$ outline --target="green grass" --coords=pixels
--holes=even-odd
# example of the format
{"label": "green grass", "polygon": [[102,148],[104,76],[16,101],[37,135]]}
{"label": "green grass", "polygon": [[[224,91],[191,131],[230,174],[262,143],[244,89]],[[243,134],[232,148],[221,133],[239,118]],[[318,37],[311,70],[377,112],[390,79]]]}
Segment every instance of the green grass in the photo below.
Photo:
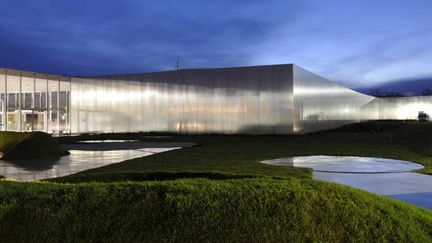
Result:
{"label": "green grass", "polygon": [[53,138],[49,134],[41,132],[28,132],[24,133],[12,132],[0,132],[0,150],[4,155],[3,159],[9,160],[18,159],[25,159],[42,158],[57,157],[62,156],[68,154],[68,152],[64,150],[57,140]]}
{"label": "green grass", "polygon": [[[201,145],[200,146],[173,151],[135,159],[124,162],[82,172],[62,178],[53,179],[58,182],[97,181],[122,180],[136,180],[140,177],[145,178],[149,176],[154,179],[153,174],[158,173],[161,179],[165,178],[164,173],[169,174],[168,178],[172,178],[172,173],[187,172],[185,177],[195,177],[193,173],[213,173],[224,174],[229,177],[233,175],[310,178],[312,171],[305,169],[266,165],[259,162],[263,160],[300,155],[340,155],[373,156],[406,160],[416,162],[424,165],[426,169],[418,171],[427,174],[432,174],[432,124],[412,122],[407,123],[395,122],[390,122],[390,124],[368,123],[353,125],[334,130],[301,136],[247,136],[235,135],[231,136],[211,135],[175,135],[167,138],[151,139],[145,139],[149,141],[170,142],[194,142]],[[142,138],[143,134],[119,134],[117,138],[128,139]],[[106,134],[101,136],[106,137],[110,134]]]}
{"label": "green grass", "polygon": [[[269,136],[173,135],[167,138],[144,138],[148,141],[173,142],[195,142],[201,146],[182,149],[131,160],[44,182],[24,183],[0,180],[0,240],[9,242],[103,241],[107,242],[124,241],[152,242],[169,241],[230,241],[234,242],[293,241],[367,242],[374,241],[432,242],[432,212],[388,198],[336,184],[311,180],[311,170],[261,164],[261,160],[297,155],[312,155],[316,154],[374,156],[409,160],[421,163],[427,168],[419,172],[432,174],[432,142],[429,138],[432,134],[432,125],[428,123],[390,123],[365,123],[347,126],[340,129],[301,136]],[[61,138],[61,142],[79,139],[142,139],[144,134],[108,134]]]}
{"label": "green grass", "polygon": [[[164,153],[157,154],[107,166],[101,168],[89,170],[78,174],[56,179],[57,182],[64,181],[72,182],[74,176],[79,176],[81,180],[89,181],[102,179],[108,177],[110,173],[117,178],[119,174],[123,174],[123,178],[128,179],[127,175],[141,173],[143,177],[150,173],[158,172],[163,180],[164,173],[171,173],[186,172],[190,174],[199,173],[212,173],[225,174],[228,176],[235,175],[258,176],[289,177],[311,178],[311,170],[286,167],[282,167],[270,166],[260,163],[261,160],[269,158],[276,158],[284,155],[287,150],[292,146],[289,142],[291,138],[285,137],[263,137],[241,136],[222,136],[212,135],[210,136],[176,136],[169,139],[159,139],[155,141],[191,141],[200,144],[200,146],[185,148]],[[275,142],[282,141],[283,145],[275,146]]]}
{"label": "green grass", "polygon": [[373,241],[414,242],[429,242],[432,236],[432,215],[429,211],[405,204],[394,200],[338,185],[305,179],[287,179],[283,180],[265,179],[219,180],[197,179],[183,179],[174,181],[152,182],[71,184],[3,182],[0,188],[0,240],[7,242],[47,242],[96,241],[146,242],[185,241],[208,242],[223,241],[237,242],[294,241],[368,242]]}

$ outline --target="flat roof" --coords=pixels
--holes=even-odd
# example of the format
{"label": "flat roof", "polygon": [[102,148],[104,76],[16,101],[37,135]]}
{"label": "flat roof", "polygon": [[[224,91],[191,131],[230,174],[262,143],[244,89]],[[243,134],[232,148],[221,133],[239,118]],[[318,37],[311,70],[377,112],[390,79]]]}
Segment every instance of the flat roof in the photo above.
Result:
{"label": "flat roof", "polygon": [[27,77],[34,78],[32,77],[43,79],[57,80],[64,81],[70,81],[71,77],[69,76],[62,75],[48,74],[38,72],[26,71],[19,70],[6,68],[0,68],[0,74],[6,74],[15,76],[19,76],[21,75],[25,77]]}

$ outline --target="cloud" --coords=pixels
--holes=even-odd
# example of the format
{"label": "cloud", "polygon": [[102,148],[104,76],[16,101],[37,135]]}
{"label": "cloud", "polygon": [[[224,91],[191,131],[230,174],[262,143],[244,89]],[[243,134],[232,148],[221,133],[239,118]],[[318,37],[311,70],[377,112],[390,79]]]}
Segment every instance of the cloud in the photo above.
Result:
{"label": "cloud", "polygon": [[432,16],[424,9],[432,3],[418,1],[416,7],[409,3],[403,4],[399,2],[391,4],[387,1],[373,3],[366,1],[349,1],[341,5],[324,3],[309,6],[301,15],[294,25],[288,27],[284,26],[274,30],[267,40],[261,43],[257,49],[266,51],[258,52],[254,57],[254,64],[269,62],[285,63],[293,62],[323,76],[352,87],[358,87],[403,78],[417,78],[432,75],[432,70],[426,66],[432,58],[432,52],[430,45],[432,38],[429,23],[432,22]]}
{"label": "cloud", "polygon": [[329,2],[307,1],[255,1],[199,1],[195,0],[175,1],[148,1],[132,0],[119,2],[114,0],[74,1],[19,1],[5,0],[0,11],[0,66],[35,71],[75,75],[92,75],[166,70],[174,67],[176,60],[180,56],[182,66],[186,68],[295,63],[314,72],[352,87],[359,87],[402,78],[426,77],[432,75],[428,64],[432,58],[432,50],[428,47],[432,40],[432,34],[429,30],[432,17],[427,10],[432,6],[428,1],[397,2],[391,1],[342,1],[336,0]]}
{"label": "cloud", "polygon": [[370,93],[371,90],[380,90],[384,92],[397,92],[407,96],[416,95],[420,95],[423,90],[428,89],[432,90],[432,76],[427,77],[420,79],[411,79],[393,80],[375,85],[359,88],[356,90],[363,93]]}
{"label": "cloud", "polygon": [[[221,4],[210,4],[199,1],[189,1],[195,4],[174,1],[148,4],[141,1],[127,1],[123,4],[114,4],[118,1],[83,1],[78,4],[70,2],[49,1],[41,3],[29,3],[18,6],[14,1],[8,1],[8,7],[0,11],[0,27],[10,37],[2,39],[2,46],[8,48],[7,56],[15,56],[12,58],[0,57],[0,65],[25,69],[74,74],[97,74],[119,72],[157,70],[171,68],[179,55],[186,67],[246,65],[252,53],[247,47],[258,42],[271,31],[275,21],[272,17],[258,19],[256,15],[270,6],[256,1],[240,1],[236,7],[229,2]],[[26,15],[23,19],[22,13],[9,10],[20,7]]]}

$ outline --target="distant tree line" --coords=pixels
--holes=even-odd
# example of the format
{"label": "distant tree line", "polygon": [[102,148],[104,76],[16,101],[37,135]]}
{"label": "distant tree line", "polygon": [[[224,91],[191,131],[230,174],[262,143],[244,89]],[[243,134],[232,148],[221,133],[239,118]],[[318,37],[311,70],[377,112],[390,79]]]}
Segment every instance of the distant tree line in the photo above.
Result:
{"label": "distant tree line", "polygon": [[428,88],[426,89],[424,89],[420,94],[423,96],[431,96],[432,94],[432,90]]}
{"label": "distant tree line", "polygon": [[[369,91],[370,95],[377,97],[401,97],[406,96],[401,93],[392,91],[384,91],[380,89],[373,89]],[[432,96],[432,90],[428,88],[427,88],[420,92],[421,97],[422,96]]]}

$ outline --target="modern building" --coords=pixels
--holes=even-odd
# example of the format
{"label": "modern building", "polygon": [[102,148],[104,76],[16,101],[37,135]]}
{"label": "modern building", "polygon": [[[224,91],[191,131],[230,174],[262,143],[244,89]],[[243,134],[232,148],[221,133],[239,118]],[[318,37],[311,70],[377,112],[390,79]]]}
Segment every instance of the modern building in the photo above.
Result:
{"label": "modern building", "polygon": [[69,77],[6,69],[0,69],[0,131],[44,131],[50,133],[84,133],[153,131],[187,133],[235,133],[258,134],[286,134],[301,133],[331,128],[356,121],[375,119],[398,119],[415,118],[420,110],[427,112],[432,112],[432,100],[428,98],[415,98],[380,99],[357,92],[332,82],[292,64],[227,68],[177,70],[173,71],[90,77]]}

